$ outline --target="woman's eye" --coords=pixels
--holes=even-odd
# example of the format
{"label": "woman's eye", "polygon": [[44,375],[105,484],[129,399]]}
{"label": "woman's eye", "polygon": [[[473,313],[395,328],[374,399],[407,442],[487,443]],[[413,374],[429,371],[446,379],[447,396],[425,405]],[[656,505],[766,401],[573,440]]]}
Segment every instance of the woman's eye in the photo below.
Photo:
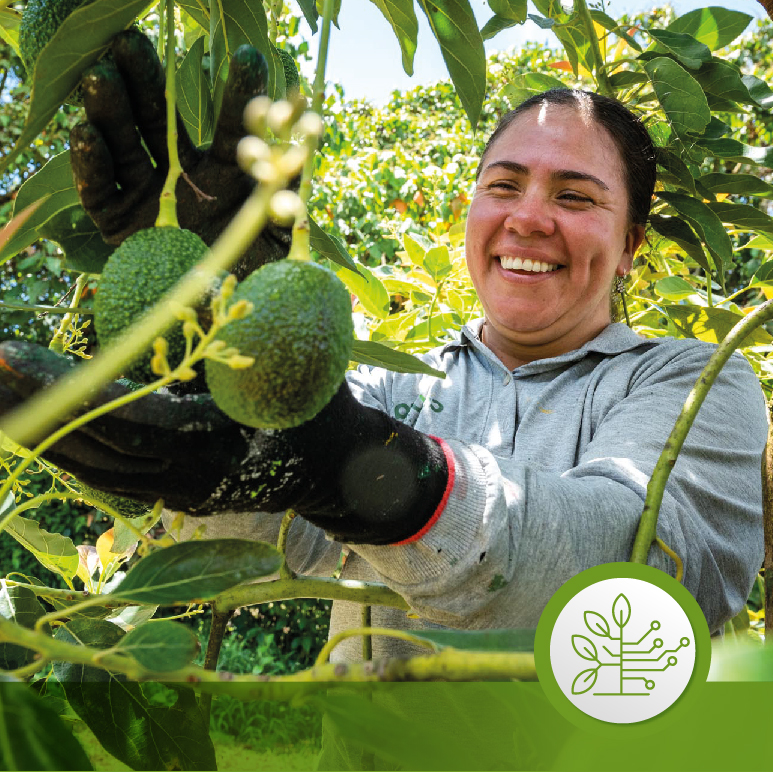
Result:
{"label": "woman's eye", "polygon": [[501,191],[515,191],[518,189],[516,184],[510,181],[504,180],[497,180],[489,183],[488,188]]}
{"label": "woman's eye", "polygon": [[560,199],[572,203],[582,203],[586,204],[593,203],[593,200],[589,197],[583,194],[575,192],[564,192],[559,197]]}

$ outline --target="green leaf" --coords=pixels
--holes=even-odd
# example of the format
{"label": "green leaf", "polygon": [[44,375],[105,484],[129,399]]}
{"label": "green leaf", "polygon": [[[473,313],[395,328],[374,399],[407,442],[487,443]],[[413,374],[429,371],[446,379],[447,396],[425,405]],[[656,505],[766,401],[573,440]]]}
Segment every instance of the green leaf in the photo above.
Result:
{"label": "green leaf", "polygon": [[441,245],[430,248],[426,253],[424,257],[423,266],[436,282],[440,280],[451,272],[453,267],[451,263],[449,249],[446,245]]}
{"label": "green leaf", "polygon": [[683,137],[690,133],[701,133],[710,121],[711,115],[705,95],[700,85],[679,64],[665,57],[660,57],[644,63],[644,68],[649,77],[659,101],[665,112],[670,124],[678,136]]}
{"label": "green leaf", "polygon": [[460,650],[479,651],[522,652],[534,652],[535,629],[513,629],[469,630],[415,630],[405,631],[419,638],[430,641],[443,648],[448,647]]}
{"label": "green leaf", "polygon": [[628,33],[625,28],[614,19],[602,11],[591,9],[590,12],[592,20],[627,42],[630,47],[639,52],[642,52],[642,47],[635,38]]}
{"label": "green leaf", "polygon": [[[134,532],[130,530],[123,521],[116,519],[114,522],[114,539],[111,551],[116,554],[122,554],[139,541]],[[150,528],[157,523],[162,514],[154,515],[152,510],[146,514],[128,519],[131,524],[143,534],[147,533]]]}
{"label": "green leaf", "polygon": [[38,696],[26,685],[10,683],[0,683],[0,767],[4,770],[93,770],[91,762],[72,732],[46,700]]}
{"label": "green leaf", "polygon": [[752,15],[719,7],[707,7],[691,11],[675,19],[668,27],[669,31],[689,34],[709,47],[712,51],[725,47],[742,34],[752,20]]}
{"label": "green leaf", "polygon": [[696,294],[696,289],[684,279],[678,276],[670,276],[659,280],[655,283],[654,288],[655,293],[661,297],[671,301],[679,301]]}
{"label": "green leaf", "polygon": [[319,17],[316,7],[315,0],[298,0],[298,3],[304,16],[312,31],[312,35],[316,33],[318,29],[317,20]]}
{"label": "green leaf", "polygon": [[755,274],[750,283],[750,286],[754,286],[762,284],[773,284],[773,260],[762,263]]}
{"label": "green leaf", "polygon": [[550,75],[540,73],[530,72],[514,76],[502,90],[503,95],[508,99],[511,109],[515,109],[521,103],[532,96],[552,88],[569,88],[560,80]]}
{"label": "green leaf", "polygon": [[529,14],[528,19],[532,20],[538,26],[542,29],[551,29],[555,26],[556,22],[555,20],[550,18],[538,16],[534,14]]}
{"label": "green leaf", "polygon": [[452,80],[473,129],[476,127],[486,89],[486,62],[483,42],[469,0],[418,0],[419,4],[426,15],[433,33],[440,46],[443,57]]}
{"label": "green leaf", "polygon": [[354,340],[352,351],[352,360],[365,365],[385,368],[394,372],[411,373],[421,373],[436,376],[440,378],[446,378],[445,373],[435,369],[411,354],[393,349],[380,342],[372,341]]}
{"label": "green leaf", "polygon": [[715,202],[707,205],[723,223],[730,225],[742,230],[749,230],[773,235],[773,218],[756,208],[748,205],[723,202]]}
{"label": "green leaf", "polygon": [[[745,317],[732,311],[713,307],[709,308],[689,305],[666,305],[664,309],[675,326],[684,337],[695,338],[712,343],[720,343],[737,323]],[[773,337],[760,328],[758,328],[743,340],[742,346],[759,345],[768,345],[773,343]]]}
{"label": "green leaf", "polygon": [[74,184],[70,164],[70,152],[66,151],[53,157],[40,170],[25,181],[20,188],[14,206],[14,212],[18,213],[31,204],[42,199],[46,199],[41,204],[7,242],[0,251],[0,265],[41,237],[41,229],[44,224],[60,212],[70,207],[80,204]]}
{"label": "green leaf", "polygon": [[[70,706],[89,727],[107,752],[134,769],[159,769],[211,770],[216,768],[216,760],[208,729],[192,691],[185,689],[173,689],[178,695],[177,702],[170,707],[152,705],[146,698],[139,683],[126,681],[124,677],[98,668],[63,662],[54,662],[54,675],[61,682]],[[119,646],[124,636],[120,629],[109,622],[73,620],[58,629],[56,636],[57,640],[105,649]]]}
{"label": "green leaf", "polygon": [[347,270],[337,270],[336,274],[352,294],[356,295],[359,301],[369,314],[380,319],[386,319],[390,308],[389,295],[383,284],[367,267],[360,265],[357,273]]}
{"label": "green leaf", "polygon": [[773,146],[750,146],[729,137],[720,137],[718,138],[697,138],[693,140],[710,155],[739,163],[751,163],[768,168],[773,167]]}
{"label": "green leaf", "polygon": [[202,59],[205,53],[204,38],[200,37],[196,40],[187,53],[176,74],[177,106],[190,137],[198,147],[211,142],[214,128],[214,110],[209,82],[202,67]]}
{"label": "green leaf", "polygon": [[742,77],[742,81],[747,88],[751,96],[760,105],[769,109],[773,106],[773,91],[765,82],[753,75],[749,74]]}
{"label": "green leaf", "polygon": [[711,52],[707,46],[686,33],[681,33],[670,30],[650,29],[648,33],[661,47],[674,54],[680,62],[690,69],[699,69],[703,63],[711,61]]}
{"label": "green leaf", "polygon": [[342,267],[347,268],[355,273],[359,273],[357,265],[351,257],[341,240],[323,231],[313,219],[309,218],[310,226],[310,245],[321,257],[325,258]]}
{"label": "green leaf", "polygon": [[190,15],[200,26],[205,31],[209,33],[210,25],[209,2],[204,0],[175,0],[176,5]]}
{"label": "green leaf", "polygon": [[657,165],[661,167],[674,176],[678,180],[678,184],[694,196],[696,193],[694,179],[692,173],[686,164],[679,155],[661,147],[656,147],[656,157]]}
{"label": "green leaf", "polygon": [[237,539],[215,539],[205,541],[180,543],[151,553],[134,565],[123,581],[109,596],[118,599],[158,605],[191,602],[201,602],[212,599],[222,592],[244,582],[269,575],[279,570],[282,560],[278,552],[269,544]]}
{"label": "green leaf", "polygon": [[773,186],[755,175],[747,174],[713,173],[702,175],[697,181],[707,190],[714,194],[721,193],[749,196],[771,197],[773,193]]}
{"label": "green leaf", "polygon": [[703,65],[693,76],[706,92],[721,98],[742,104],[750,104],[755,101],[751,95],[737,68],[725,62],[719,61],[711,61]]}
{"label": "green leaf", "polygon": [[[28,629],[32,629],[40,617],[44,616],[46,612],[32,590],[26,587],[8,585],[4,578],[0,582],[0,616]],[[0,646],[0,670],[12,670],[25,666],[34,660],[36,652],[16,644],[3,642]]]}
{"label": "green leaf", "polygon": [[494,15],[488,20],[480,30],[482,39],[485,41],[494,37],[500,32],[515,26],[519,23],[501,16]]}
{"label": "green leaf", "polygon": [[115,248],[105,243],[100,232],[80,204],[61,210],[40,227],[38,236],[57,243],[64,254],[63,270],[99,274]]}
{"label": "green leaf", "polygon": [[113,37],[128,26],[149,4],[148,0],[95,0],[79,7],[68,16],[41,53],[37,61],[31,93],[29,111],[24,126],[16,143],[0,163],[0,171],[4,171],[47,125],[60,106],[79,83],[85,69],[96,62],[105,51]]}
{"label": "green leaf", "polygon": [[371,0],[379,9],[390,24],[401,47],[403,69],[409,76],[413,74],[413,62],[417,45],[418,29],[418,23],[413,4],[413,0]]}
{"label": "green leaf", "polygon": [[143,624],[127,633],[117,645],[117,649],[130,655],[146,668],[160,672],[167,672],[180,669],[190,664],[196,657],[200,647],[196,636],[191,629],[179,623],[165,620],[159,620],[151,623]]}
{"label": "green leaf", "polygon": [[71,539],[60,534],[50,533],[42,529],[36,521],[16,515],[6,525],[5,530],[15,539],[34,555],[37,560],[49,570],[71,580],[77,572],[79,560],[77,549]]}
{"label": "green leaf", "polygon": [[773,238],[757,235],[744,246],[747,248],[753,248],[765,250],[773,250]]}
{"label": "green leaf", "polygon": [[648,78],[645,74],[637,71],[629,70],[622,70],[611,75],[609,79],[612,86],[616,89],[621,89],[647,82]]}
{"label": "green leaf", "polygon": [[269,78],[267,95],[273,99],[280,99],[284,97],[285,90],[283,66],[269,40],[267,19],[262,2],[251,2],[251,0],[211,0],[210,11],[210,41],[211,79],[216,116],[219,111],[231,57],[241,45],[248,44],[253,46],[263,54],[267,61]]}
{"label": "green leaf", "polygon": [[711,273],[712,268],[707,258],[700,240],[688,223],[679,217],[666,217],[659,215],[650,215],[650,223],[654,230],[683,249],[685,253],[703,268],[707,273]]}
{"label": "green leaf", "polygon": [[660,191],[656,195],[664,200],[689,222],[714,258],[718,275],[723,275],[723,265],[729,265],[732,259],[733,248],[731,240],[718,216],[704,203],[696,198],[679,193]]}
{"label": "green leaf", "polygon": [[516,23],[520,24],[526,22],[528,6],[527,0],[488,0],[488,3],[493,13]]}

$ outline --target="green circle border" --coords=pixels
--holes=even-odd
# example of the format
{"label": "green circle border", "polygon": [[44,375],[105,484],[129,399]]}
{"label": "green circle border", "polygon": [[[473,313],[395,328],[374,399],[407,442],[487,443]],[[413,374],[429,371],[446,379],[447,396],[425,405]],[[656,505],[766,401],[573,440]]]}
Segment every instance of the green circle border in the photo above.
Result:
{"label": "green circle border", "polygon": [[[615,736],[621,739],[649,734],[660,730],[673,722],[690,709],[703,692],[709,672],[711,653],[710,633],[704,614],[694,598],[685,587],[663,571],[643,564],[619,562],[592,567],[569,579],[552,597],[542,613],[536,629],[534,649],[535,665],[539,681],[546,696],[559,713],[581,729],[607,736]],[[600,720],[583,712],[568,699],[559,686],[550,664],[550,638],[559,615],[569,601],[586,588],[600,581],[617,578],[633,578],[651,583],[668,593],[679,605],[686,614],[695,635],[696,656],[693,672],[686,688],[673,704],[656,716],[633,724],[617,724]]]}

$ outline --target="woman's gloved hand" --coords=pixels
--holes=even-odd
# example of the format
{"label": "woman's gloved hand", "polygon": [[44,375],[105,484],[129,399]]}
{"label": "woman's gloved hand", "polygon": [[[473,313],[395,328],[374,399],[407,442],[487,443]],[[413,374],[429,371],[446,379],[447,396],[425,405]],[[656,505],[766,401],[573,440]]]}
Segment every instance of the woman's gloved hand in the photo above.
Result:
{"label": "woman's gloved hand", "polygon": [[[218,409],[209,395],[176,396],[156,392],[99,417],[63,438],[44,453],[48,460],[93,488],[153,504],[160,497],[166,507],[202,516],[220,513],[280,512],[290,508],[343,543],[391,544],[415,537],[437,513],[449,482],[449,467],[442,444],[386,415],[356,402],[345,381],[329,404],[314,419],[289,430],[256,430],[233,422]],[[50,385],[74,366],[69,360],[35,344],[15,341],[0,343],[0,415],[17,406],[40,389]],[[128,388],[115,382],[84,408],[89,409],[126,393]]]}
{"label": "woman's gloved hand", "polygon": [[[159,197],[169,168],[166,129],[165,73],[149,40],[136,29],[118,34],[111,47],[112,59],[98,63],[85,74],[82,84],[87,121],[76,126],[70,135],[72,172],[83,206],[100,231],[106,242],[117,246],[136,231],[154,226],[159,208]],[[177,122],[178,150],[184,173],[176,187],[179,226],[197,233],[210,246],[246,200],[256,182],[239,168],[236,161],[236,146],[245,133],[242,119],[245,106],[255,96],[266,94],[268,71],[264,56],[251,46],[241,46],[232,59],[220,113],[211,146],[205,150],[197,149],[189,138],[179,114]],[[269,223],[232,270],[241,279],[263,264],[287,257],[291,239],[291,230]]]}

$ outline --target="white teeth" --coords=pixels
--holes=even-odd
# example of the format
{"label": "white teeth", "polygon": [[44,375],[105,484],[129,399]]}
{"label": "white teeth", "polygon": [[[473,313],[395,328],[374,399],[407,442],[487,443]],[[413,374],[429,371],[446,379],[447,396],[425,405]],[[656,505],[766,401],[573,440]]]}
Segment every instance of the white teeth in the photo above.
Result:
{"label": "white teeth", "polygon": [[558,265],[527,259],[523,260],[517,257],[515,258],[503,256],[500,259],[502,267],[508,270],[523,270],[533,272],[551,272],[558,269]]}

